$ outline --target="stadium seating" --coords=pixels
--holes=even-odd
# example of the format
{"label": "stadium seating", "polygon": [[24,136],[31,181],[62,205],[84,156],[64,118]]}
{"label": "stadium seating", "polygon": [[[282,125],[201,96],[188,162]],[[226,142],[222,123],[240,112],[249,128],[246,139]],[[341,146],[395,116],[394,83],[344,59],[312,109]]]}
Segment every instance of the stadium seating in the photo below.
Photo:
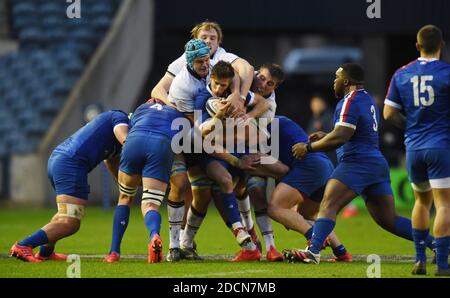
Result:
{"label": "stadium seating", "polygon": [[81,19],[69,19],[66,15],[66,11],[69,4],[65,1],[43,0],[10,0],[11,5],[12,35],[19,41],[19,50],[0,57],[0,158],[13,153],[29,153],[35,151],[39,143],[63,105],[71,90],[82,73],[92,55],[110,26],[115,13],[121,0],[81,0]]}

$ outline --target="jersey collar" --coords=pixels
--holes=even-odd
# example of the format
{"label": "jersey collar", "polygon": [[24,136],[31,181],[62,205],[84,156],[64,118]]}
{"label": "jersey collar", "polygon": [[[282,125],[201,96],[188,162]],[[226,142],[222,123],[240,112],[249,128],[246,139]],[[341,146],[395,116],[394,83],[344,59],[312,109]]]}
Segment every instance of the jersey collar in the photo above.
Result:
{"label": "jersey collar", "polygon": [[427,58],[419,57],[418,60],[420,61],[431,62],[439,60],[440,59],[434,58]]}

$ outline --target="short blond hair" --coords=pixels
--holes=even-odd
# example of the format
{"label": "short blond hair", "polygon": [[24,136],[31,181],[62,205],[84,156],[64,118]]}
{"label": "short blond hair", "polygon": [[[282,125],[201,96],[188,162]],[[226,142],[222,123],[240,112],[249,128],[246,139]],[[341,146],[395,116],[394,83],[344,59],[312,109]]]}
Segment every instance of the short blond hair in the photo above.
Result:
{"label": "short blond hair", "polygon": [[198,36],[197,36],[201,30],[208,30],[213,29],[217,32],[218,38],[218,43],[220,44],[222,41],[223,36],[222,31],[222,30],[219,24],[215,22],[212,22],[207,20],[203,22],[196,25],[191,31],[191,37],[194,38],[198,38]]}

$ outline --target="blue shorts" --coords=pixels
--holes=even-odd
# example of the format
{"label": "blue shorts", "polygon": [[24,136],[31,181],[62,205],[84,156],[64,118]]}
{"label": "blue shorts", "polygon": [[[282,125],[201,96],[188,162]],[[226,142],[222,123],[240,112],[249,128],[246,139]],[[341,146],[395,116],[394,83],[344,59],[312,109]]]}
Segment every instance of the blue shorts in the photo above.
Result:
{"label": "blue shorts", "polygon": [[67,195],[87,200],[90,192],[90,188],[88,182],[88,170],[80,160],[58,152],[53,151],[48,161],[48,177],[52,186],[56,193],[56,195]]}
{"label": "blue shorts", "polygon": [[406,151],[406,163],[409,179],[413,183],[420,183],[430,181],[431,187],[434,188],[450,188],[450,149],[429,149],[413,151]]}
{"label": "blue shorts", "polygon": [[310,199],[317,202],[321,202],[323,197],[324,191],[326,184],[334,170],[334,167],[332,163],[325,155],[310,154],[301,160],[295,160],[288,173],[282,178],[280,182],[284,183],[296,189],[300,192],[306,195]]}
{"label": "blue shorts", "polygon": [[159,134],[149,133],[137,133],[128,136],[122,150],[119,170],[129,175],[140,175],[143,177],[157,179],[166,183],[169,183],[174,154],[171,148],[171,140],[167,137]]}
{"label": "blue shorts", "polygon": [[389,167],[384,157],[368,157],[364,160],[346,161],[340,162],[330,178],[338,180],[344,184],[356,193],[362,196],[364,200],[374,196],[389,195],[393,195],[390,182],[390,174]]}

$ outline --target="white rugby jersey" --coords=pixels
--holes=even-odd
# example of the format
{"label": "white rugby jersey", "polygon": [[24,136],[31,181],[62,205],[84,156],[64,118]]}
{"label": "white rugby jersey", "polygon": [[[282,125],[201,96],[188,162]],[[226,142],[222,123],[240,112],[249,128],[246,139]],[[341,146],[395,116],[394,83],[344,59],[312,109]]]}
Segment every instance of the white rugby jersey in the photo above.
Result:
{"label": "white rugby jersey", "polygon": [[199,90],[205,88],[207,82],[206,78],[200,79],[193,76],[189,71],[186,65],[185,65],[174,79],[171,85],[169,90],[168,99],[172,104],[176,105],[177,109],[181,112],[186,113],[192,113],[194,110],[194,99],[197,94]]}
{"label": "white rugby jersey", "polygon": [[[210,70],[217,62],[222,60],[231,63],[235,61],[235,60],[239,58],[237,55],[230,53],[226,52],[224,48],[218,47],[218,48],[215,53],[210,59]],[[187,64],[185,55],[183,54],[177,59],[171,63],[168,67],[167,72],[171,74],[175,77],[179,74],[186,65]]]}

